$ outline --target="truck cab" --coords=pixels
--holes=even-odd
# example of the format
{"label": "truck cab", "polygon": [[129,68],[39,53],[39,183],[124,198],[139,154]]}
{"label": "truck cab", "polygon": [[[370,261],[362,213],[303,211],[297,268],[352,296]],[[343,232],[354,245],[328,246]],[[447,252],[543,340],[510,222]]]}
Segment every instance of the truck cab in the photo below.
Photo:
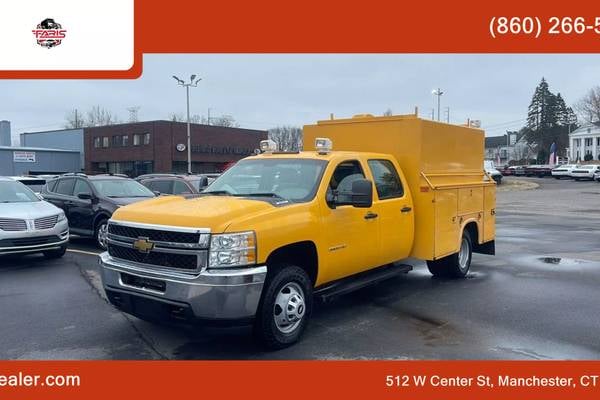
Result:
{"label": "truck cab", "polygon": [[[258,338],[269,348],[282,348],[299,340],[311,312],[314,295],[360,287],[372,276],[380,278],[407,271],[403,261],[412,256],[427,260],[430,271],[437,276],[464,277],[468,272],[473,251],[493,253],[494,184],[481,169],[483,150],[481,145],[478,171],[460,170],[434,173],[419,169],[417,155],[408,160],[401,153],[418,154],[416,150],[383,143],[373,146],[363,145],[365,152],[345,146],[337,151],[331,138],[316,136],[323,129],[305,126],[305,139],[311,136],[316,150],[291,153],[278,152],[276,142],[262,141],[260,154],[243,159],[228,170],[200,194],[163,197],[123,207],[114,213],[108,225],[108,251],[100,256],[104,288],[111,303],[123,310],[144,319],[183,322],[251,323]],[[398,128],[398,120],[372,118],[388,130]],[[369,147],[389,148],[390,152],[368,151]],[[403,128],[416,133],[413,125]],[[374,126],[351,120],[362,124],[362,129]],[[340,135],[326,128],[336,138]]]}

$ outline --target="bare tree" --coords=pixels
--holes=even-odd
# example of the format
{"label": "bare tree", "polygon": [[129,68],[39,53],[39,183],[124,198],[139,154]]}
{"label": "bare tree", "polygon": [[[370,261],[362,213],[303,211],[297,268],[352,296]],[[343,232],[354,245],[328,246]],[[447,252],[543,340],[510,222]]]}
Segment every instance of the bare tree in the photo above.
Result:
{"label": "bare tree", "polygon": [[[210,120],[210,125],[225,127],[239,127],[239,125],[236,121],[233,116],[229,115],[222,115],[218,117],[211,117]],[[209,121],[205,119],[202,120],[208,124]]]}
{"label": "bare tree", "polygon": [[91,127],[98,126],[113,125],[119,123],[119,121],[117,117],[113,115],[110,111],[97,105],[92,107],[87,113],[87,117],[86,121],[85,126]]}
{"label": "bare tree", "polygon": [[589,90],[585,96],[579,100],[575,107],[581,118],[589,123],[596,122],[600,122],[600,86],[595,86]]}
{"label": "bare tree", "polygon": [[63,125],[65,129],[74,129],[81,128],[85,126],[85,121],[82,114],[76,109],[74,109],[70,111],[65,115],[65,124]]}
{"label": "bare tree", "polygon": [[[179,113],[174,113],[174,112],[169,114],[169,120],[175,122],[187,122],[187,119],[183,114]],[[190,116],[190,121],[191,123],[202,124],[207,124],[206,119],[206,118],[198,114],[194,114]]]}
{"label": "bare tree", "polygon": [[388,108],[383,114],[383,116],[392,116],[393,114],[393,112],[391,108]]}
{"label": "bare tree", "polygon": [[302,130],[300,127],[286,126],[280,126],[268,130],[269,138],[277,143],[279,151],[299,151],[302,147]]}

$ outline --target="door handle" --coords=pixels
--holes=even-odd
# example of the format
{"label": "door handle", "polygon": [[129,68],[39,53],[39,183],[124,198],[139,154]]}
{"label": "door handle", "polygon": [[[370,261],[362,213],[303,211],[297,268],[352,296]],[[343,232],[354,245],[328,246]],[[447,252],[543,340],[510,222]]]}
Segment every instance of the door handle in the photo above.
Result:
{"label": "door handle", "polygon": [[368,220],[370,219],[374,219],[378,217],[378,214],[372,212],[368,212],[364,217],[364,219]]}
{"label": "door handle", "polygon": [[411,211],[412,209],[412,208],[408,206],[404,206],[401,210],[402,213],[407,213]]}

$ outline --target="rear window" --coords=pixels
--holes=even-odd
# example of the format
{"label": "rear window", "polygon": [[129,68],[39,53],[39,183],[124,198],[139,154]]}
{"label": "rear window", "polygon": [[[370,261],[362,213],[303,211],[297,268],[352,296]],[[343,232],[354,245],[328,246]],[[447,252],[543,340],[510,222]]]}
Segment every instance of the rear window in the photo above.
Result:
{"label": "rear window", "polygon": [[73,191],[75,180],[76,179],[70,178],[66,179],[60,179],[57,184],[54,191],[59,194],[64,195],[71,196],[73,193]]}

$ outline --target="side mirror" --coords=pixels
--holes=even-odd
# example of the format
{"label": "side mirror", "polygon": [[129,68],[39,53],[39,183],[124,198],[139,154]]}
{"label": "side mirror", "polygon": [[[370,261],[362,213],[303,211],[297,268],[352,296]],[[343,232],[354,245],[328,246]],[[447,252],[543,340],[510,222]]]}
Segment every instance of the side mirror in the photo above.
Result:
{"label": "side mirror", "polygon": [[199,186],[200,189],[207,187],[209,182],[208,181],[208,177],[204,176],[203,175],[200,179]]}
{"label": "side mirror", "polygon": [[79,199],[84,200],[92,200],[93,198],[92,194],[90,193],[78,193],[77,196]]}
{"label": "side mirror", "polygon": [[372,206],[373,194],[373,186],[371,181],[364,179],[360,179],[352,182],[352,186],[351,203],[353,207],[362,208],[368,208]]}
{"label": "side mirror", "polygon": [[157,191],[153,191],[154,195],[158,197],[159,196],[161,195],[161,192]]}

